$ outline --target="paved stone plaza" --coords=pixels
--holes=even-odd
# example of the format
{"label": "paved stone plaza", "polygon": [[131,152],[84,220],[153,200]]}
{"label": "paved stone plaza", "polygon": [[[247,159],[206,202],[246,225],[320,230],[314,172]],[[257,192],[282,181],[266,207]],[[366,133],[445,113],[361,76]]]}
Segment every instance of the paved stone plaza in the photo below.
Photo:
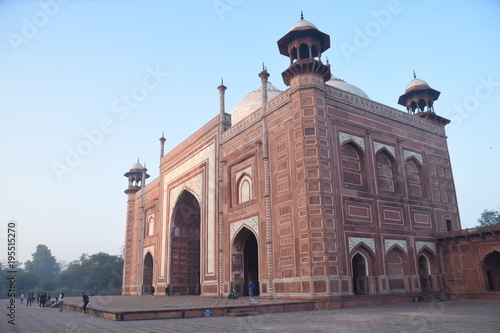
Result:
{"label": "paved stone plaza", "polygon": [[[500,328],[500,302],[484,301],[459,301],[410,303],[319,311],[310,311],[267,314],[250,317],[222,317],[129,321],[112,321],[76,312],[65,310],[61,312],[52,308],[39,308],[37,303],[31,306],[16,304],[16,326],[9,325],[6,318],[8,300],[0,300],[0,305],[4,312],[0,325],[0,332],[66,332],[71,333],[104,332],[242,332],[474,332],[498,332]],[[147,308],[152,304],[163,302],[175,306],[192,302],[197,304],[201,301],[191,297],[174,297],[167,299],[159,297],[133,297],[136,307]],[[119,304],[128,297],[120,297]],[[109,306],[116,307],[113,303]]]}

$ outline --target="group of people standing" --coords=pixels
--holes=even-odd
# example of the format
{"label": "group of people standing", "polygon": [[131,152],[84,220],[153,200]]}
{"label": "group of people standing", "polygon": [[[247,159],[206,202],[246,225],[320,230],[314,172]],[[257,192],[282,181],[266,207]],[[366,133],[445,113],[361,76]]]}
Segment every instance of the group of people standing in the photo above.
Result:
{"label": "group of people standing", "polygon": [[[32,303],[38,303],[40,307],[45,307],[46,303],[52,307],[59,307],[59,311],[62,311],[62,307],[64,300],[64,292],[61,292],[59,296],[56,296],[54,300],[50,303],[52,297],[46,292],[40,292],[36,293],[32,292],[29,292],[26,298],[26,306],[32,306]],[[23,304],[25,296],[23,292],[20,297],[20,303]]]}
{"label": "group of people standing", "polygon": [[[26,298],[26,306],[31,306],[33,302],[38,303],[40,307],[45,307],[46,304],[50,304],[50,307],[59,307],[59,312],[63,312],[64,298],[64,292],[60,292],[59,296],[56,296],[52,303],[49,303],[52,298],[47,292],[40,292],[36,294],[33,292],[29,292]],[[84,312],[85,312],[90,300],[89,296],[82,292],[83,308]],[[20,303],[23,304],[25,296],[23,292],[20,297]]]}
{"label": "group of people standing", "polygon": [[[41,307],[45,307],[45,304],[49,302],[51,299],[51,295],[46,292],[40,292],[36,293],[32,292],[29,292],[26,298],[26,306],[32,306],[32,303],[38,303],[40,308]],[[24,293],[22,293],[20,299],[20,303],[23,304],[23,303],[24,297],[25,299]]]}

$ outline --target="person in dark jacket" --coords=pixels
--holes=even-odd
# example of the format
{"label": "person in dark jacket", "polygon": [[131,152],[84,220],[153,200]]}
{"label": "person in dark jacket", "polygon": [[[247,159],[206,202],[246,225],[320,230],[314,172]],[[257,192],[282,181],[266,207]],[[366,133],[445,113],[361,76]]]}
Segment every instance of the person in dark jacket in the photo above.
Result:
{"label": "person in dark jacket", "polygon": [[89,296],[84,293],[86,292],[82,292],[82,297],[84,305],[83,306],[83,310],[85,313],[88,304],[89,302]]}

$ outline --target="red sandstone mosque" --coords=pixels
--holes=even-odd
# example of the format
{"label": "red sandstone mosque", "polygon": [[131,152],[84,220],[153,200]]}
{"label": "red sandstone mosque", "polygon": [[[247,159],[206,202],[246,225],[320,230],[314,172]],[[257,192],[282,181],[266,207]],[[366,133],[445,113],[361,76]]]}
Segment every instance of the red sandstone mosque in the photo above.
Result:
{"label": "red sandstone mosque", "polygon": [[352,304],[371,304],[404,301],[411,297],[446,291],[461,295],[500,290],[500,255],[499,226],[462,231],[445,131],[448,120],[436,114],[433,104],[441,94],[419,78],[411,79],[399,101],[405,112],[373,101],[360,89],[333,76],[328,61],[324,62],[322,55],[330,46],[330,38],[312,23],[301,19],[277,42],[280,54],[289,58],[289,67],[281,74],[288,90],[280,91],[268,82],[269,75],[265,68],[260,72],[261,86],[249,94],[227,114],[224,103],[226,86],[218,86],[220,97],[220,113],[171,151],[164,154],[164,137],[160,138],[161,151],[160,176],[146,185],[147,169],[137,162],[125,175],[128,179],[126,231],[122,295],[149,294],[151,286],[161,295],[168,285],[171,295],[199,295],[211,297],[226,297],[233,289],[242,295],[248,294],[248,281],[254,281],[259,297],[317,300],[329,308]]}

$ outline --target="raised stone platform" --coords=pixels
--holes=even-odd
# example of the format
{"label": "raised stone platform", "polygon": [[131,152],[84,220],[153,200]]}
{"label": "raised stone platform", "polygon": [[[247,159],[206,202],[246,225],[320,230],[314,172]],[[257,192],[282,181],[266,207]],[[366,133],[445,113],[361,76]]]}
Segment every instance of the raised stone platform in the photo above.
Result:
{"label": "raised stone platform", "polygon": [[456,293],[450,296],[454,299],[461,300],[472,300],[493,301],[500,301],[500,292],[478,292],[474,293]]}
{"label": "raised stone platform", "polygon": [[[170,297],[158,296],[90,296],[90,304],[85,313],[94,316],[110,320],[119,321],[138,320],[159,319],[192,318],[208,316],[237,316],[312,310],[315,310],[315,302],[309,301],[279,300],[260,299],[256,298],[256,302],[251,302],[250,298],[244,297],[234,300],[228,299],[208,298],[197,296],[174,296]],[[79,312],[83,312],[83,303],[81,297],[66,297],[63,309]]]}

